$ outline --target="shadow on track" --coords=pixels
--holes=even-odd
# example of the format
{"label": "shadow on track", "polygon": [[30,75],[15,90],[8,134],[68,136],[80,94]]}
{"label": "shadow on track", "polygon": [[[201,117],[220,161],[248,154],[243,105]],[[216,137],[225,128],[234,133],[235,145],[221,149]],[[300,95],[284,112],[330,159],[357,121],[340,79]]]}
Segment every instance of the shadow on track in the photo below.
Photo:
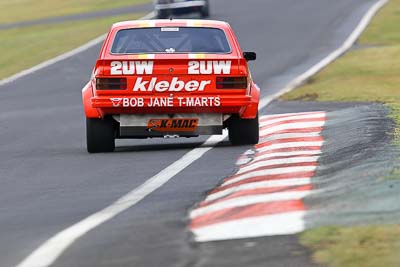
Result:
{"label": "shadow on track", "polygon": [[[185,149],[193,149],[198,148],[204,143],[200,141],[199,142],[181,143],[177,143],[157,144],[153,144],[133,145],[129,145],[117,146],[115,152],[113,153],[126,153],[133,152],[154,151],[158,151],[169,150],[173,151]],[[231,146],[230,142],[228,141],[222,141],[215,146],[218,147],[227,147]],[[201,147],[210,147],[205,145],[204,145]]]}

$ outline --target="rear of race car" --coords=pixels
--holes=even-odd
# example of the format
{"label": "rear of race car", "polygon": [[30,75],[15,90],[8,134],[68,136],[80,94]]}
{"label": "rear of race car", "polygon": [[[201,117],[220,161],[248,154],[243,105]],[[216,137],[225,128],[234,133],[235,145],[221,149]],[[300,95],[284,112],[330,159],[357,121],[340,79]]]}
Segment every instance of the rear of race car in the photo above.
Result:
{"label": "rear of race car", "polygon": [[209,4],[209,0],[154,0],[154,5],[157,17],[157,18],[161,19],[168,18],[172,15],[178,15],[190,13],[198,13],[204,18],[209,16],[209,11],[210,9]]}
{"label": "rear of race car", "polygon": [[182,137],[194,137],[200,135],[222,134],[223,128],[228,128],[230,140],[233,144],[254,144],[258,142],[258,115],[259,89],[252,80],[246,61],[255,59],[255,53],[242,53],[230,27],[225,23],[212,21],[168,20],[127,22],[114,25],[104,44],[99,58],[96,63],[91,81],[83,88],[83,99],[87,122],[87,144],[89,152],[102,152],[113,151],[115,147],[115,138]]}

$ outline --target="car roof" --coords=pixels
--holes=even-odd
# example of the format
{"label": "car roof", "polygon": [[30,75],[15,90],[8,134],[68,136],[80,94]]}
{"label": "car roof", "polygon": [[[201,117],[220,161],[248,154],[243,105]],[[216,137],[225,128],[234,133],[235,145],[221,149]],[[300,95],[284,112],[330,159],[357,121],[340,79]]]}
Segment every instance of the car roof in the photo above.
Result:
{"label": "car roof", "polygon": [[229,24],[227,22],[214,20],[205,20],[183,19],[158,19],[156,20],[140,20],[124,21],[113,24],[112,29],[122,29],[137,28],[160,27],[209,27],[216,28],[225,29],[229,28]]}

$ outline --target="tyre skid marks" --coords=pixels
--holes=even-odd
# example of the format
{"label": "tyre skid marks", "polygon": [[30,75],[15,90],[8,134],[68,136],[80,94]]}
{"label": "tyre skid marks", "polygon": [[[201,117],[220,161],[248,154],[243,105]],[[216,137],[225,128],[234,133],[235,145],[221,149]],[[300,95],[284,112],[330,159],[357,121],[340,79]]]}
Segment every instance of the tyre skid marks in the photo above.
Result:
{"label": "tyre skid marks", "polygon": [[281,114],[260,117],[260,143],[242,155],[237,163],[239,170],[233,175],[224,179],[221,185],[209,192],[206,197],[196,208],[191,211],[189,216],[191,220],[189,227],[197,242],[276,235],[293,234],[304,230],[304,219],[307,209],[302,200],[313,192],[312,179],[318,166],[318,160],[321,154],[321,148],[324,142],[322,132],[326,119],[326,112],[306,112],[302,113]]}

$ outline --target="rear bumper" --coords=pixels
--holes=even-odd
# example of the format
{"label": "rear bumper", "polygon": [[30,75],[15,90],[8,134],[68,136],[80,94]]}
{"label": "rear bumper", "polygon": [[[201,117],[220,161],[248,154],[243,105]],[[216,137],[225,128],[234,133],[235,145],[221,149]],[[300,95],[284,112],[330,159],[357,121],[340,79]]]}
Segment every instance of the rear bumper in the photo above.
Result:
{"label": "rear bumper", "polygon": [[206,95],[202,96],[193,96],[157,97],[151,96],[129,97],[113,97],[97,96],[90,99],[91,108],[96,108],[102,115],[131,114],[149,114],[162,113],[166,114],[185,113],[211,113],[234,114],[240,113],[240,111],[253,104],[251,96],[217,96]]}
{"label": "rear bumper", "polygon": [[206,5],[206,1],[202,1],[201,0],[197,1],[189,1],[172,3],[164,4],[156,4],[155,7],[156,10],[168,10],[181,9],[197,7],[202,7]]}
{"label": "rear bumper", "polygon": [[[122,115],[113,115],[114,119],[119,122],[119,131],[118,138],[131,138],[154,137],[174,136],[187,137],[191,137],[201,135],[207,135],[222,134],[223,126],[223,115],[219,114],[214,114],[171,114],[170,115],[164,114],[152,114]],[[177,130],[173,127],[164,128],[160,125],[154,124],[149,125],[149,121],[155,121],[173,119],[191,119],[194,118],[198,121],[198,125],[195,128],[186,130],[185,129]],[[167,127],[166,123],[165,127]]]}
{"label": "rear bumper", "polygon": [[[82,89],[82,96],[84,111],[87,118],[102,118],[108,115],[135,114],[183,114],[188,113],[197,114],[212,113],[228,115],[237,114],[244,119],[252,119],[256,117],[258,109],[259,97],[259,89],[256,85],[252,85],[250,95],[236,94],[215,95],[217,94],[201,95],[187,94],[183,96],[179,95],[169,96],[139,95],[134,96],[118,95],[109,95],[95,96],[90,82]],[[124,101],[129,106],[124,105]],[[157,102],[159,105],[155,106]]]}

